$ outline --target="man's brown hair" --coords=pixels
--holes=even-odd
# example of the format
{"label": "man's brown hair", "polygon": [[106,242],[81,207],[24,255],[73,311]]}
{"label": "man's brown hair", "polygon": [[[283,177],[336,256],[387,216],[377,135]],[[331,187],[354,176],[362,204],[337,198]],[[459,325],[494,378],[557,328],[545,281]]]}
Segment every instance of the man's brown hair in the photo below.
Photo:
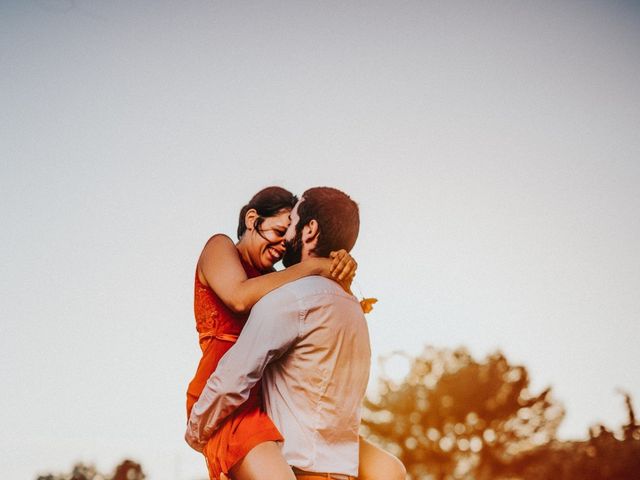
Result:
{"label": "man's brown hair", "polygon": [[313,187],[304,192],[297,211],[299,219],[296,229],[298,235],[304,226],[314,219],[317,221],[319,229],[317,244],[313,252],[316,256],[328,257],[330,252],[342,249],[349,251],[353,248],[358,236],[360,222],[358,205],[345,193],[337,189],[329,187]]}

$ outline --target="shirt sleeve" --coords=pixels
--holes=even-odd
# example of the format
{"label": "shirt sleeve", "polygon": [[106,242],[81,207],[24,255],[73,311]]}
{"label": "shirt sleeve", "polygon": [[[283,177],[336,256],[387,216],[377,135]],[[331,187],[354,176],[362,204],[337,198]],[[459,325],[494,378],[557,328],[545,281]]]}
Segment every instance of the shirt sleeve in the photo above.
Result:
{"label": "shirt sleeve", "polygon": [[188,421],[185,441],[196,450],[202,451],[208,440],[224,419],[247,400],[251,389],[260,379],[268,363],[278,358],[288,350],[299,336],[300,309],[294,296],[281,287],[267,295],[255,304],[247,321],[236,343],[221,359],[215,371],[209,378],[198,400],[193,407]]}

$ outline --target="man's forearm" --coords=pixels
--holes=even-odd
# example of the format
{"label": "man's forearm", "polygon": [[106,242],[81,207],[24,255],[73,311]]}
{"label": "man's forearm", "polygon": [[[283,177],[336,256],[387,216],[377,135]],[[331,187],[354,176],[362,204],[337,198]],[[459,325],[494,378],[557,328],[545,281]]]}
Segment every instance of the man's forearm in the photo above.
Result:
{"label": "man's forearm", "polygon": [[296,308],[286,307],[290,303],[297,305],[293,301],[283,306],[282,291],[275,291],[256,304],[235,345],[230,348],[221,359],[215,371],[210,377],[198,400],[193,407],[188,421],[185,439],[194,449],[201,451],[212,434],[228,416],[248,399],[251,389],[260,379],[267,364],[285,352],[293,343],[298,335],[299,312]]}
{"label": "man's forearm", "polygon": [[190,446],[201,452],[213,433],[228,416],[237,408],[245,402],[249,395],[250,387],[239,382],[225,381],[224,377],[230,380],[239,379],[230,375],[220,377],[215,371],[209,379],[198,400],[192,408],[188,422],[185,439]]}

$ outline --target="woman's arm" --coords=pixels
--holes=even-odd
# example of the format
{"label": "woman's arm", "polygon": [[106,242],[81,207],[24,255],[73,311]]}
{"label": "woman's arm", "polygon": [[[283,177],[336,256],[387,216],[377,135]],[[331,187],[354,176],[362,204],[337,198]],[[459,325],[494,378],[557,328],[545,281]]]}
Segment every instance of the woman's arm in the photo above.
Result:
{"label": "woman's arm", "polygon": [[[220,234],[212,237],[205,246],[198,262],[198,274],[201,281],[210,287],[231,310],[237,313],[248,313],[255,303],[270,291],[285,284],[309,275],[321,275],[332,278],[330,271],[333,263],[343,264],[334,268],[333,274],[342,274],[349,266],[345,266],[344,255],[332,260],[324,258],[313,258],[279,271],[270,273],[253,278],[248,278],[240,261],[236,247],[229,237]],[[351,262],[351,269],[355,268],[355,262]]]}

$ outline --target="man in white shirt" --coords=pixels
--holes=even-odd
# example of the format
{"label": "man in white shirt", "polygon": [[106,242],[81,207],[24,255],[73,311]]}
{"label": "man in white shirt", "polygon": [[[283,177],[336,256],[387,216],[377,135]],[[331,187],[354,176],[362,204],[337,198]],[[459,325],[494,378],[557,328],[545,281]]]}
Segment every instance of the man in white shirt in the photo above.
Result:
{"label": "man in white shirt", "polygon": [[[266,411],[285,438],[281,453],[300,478],[354,478],[358,472],[360,409],[368,380],[371,356],[367,326],[359,302],[336,283],[323,277],[311,276],[292,282],[269,293],[256,304],[237,342],[222,359],[192,410],[185,438],[192,447],[200,450],[221,422],[247,399],[251,388],[262,378]],[[291,214],[291,224],[286,234],[287,246],[284,262],[286,266],[318,256],[328,256],[330,251],[353,248],[359,229],[358,206],[344,193],[332,188],[318,187],[306,191]]]}

